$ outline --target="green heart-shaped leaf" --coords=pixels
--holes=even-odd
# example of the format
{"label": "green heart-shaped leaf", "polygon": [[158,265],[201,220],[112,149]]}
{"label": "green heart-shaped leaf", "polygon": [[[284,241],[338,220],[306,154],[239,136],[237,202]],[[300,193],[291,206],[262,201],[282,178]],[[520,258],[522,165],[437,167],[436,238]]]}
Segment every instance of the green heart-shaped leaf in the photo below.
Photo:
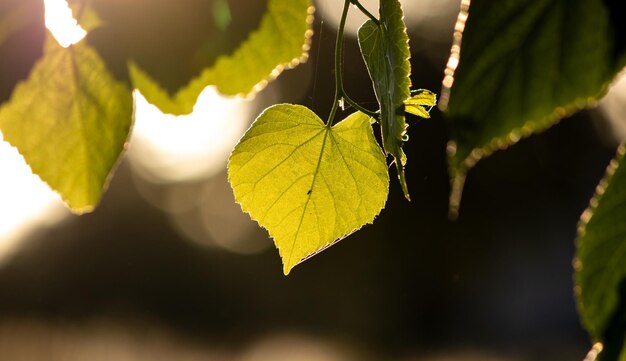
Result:
{"label": "green heart-shaped leaf", "polygon": [[229,160],[229,177],[237,202],[262,226],[268,230],[280,252],[286,275],[297,264],[372,221],[384,206],[387,198],[389,180],[385,158],[373,135],[369,116],[356,112],[332,127],[326,126],[317,115],[305,107],[297,105],[280,104],[269,108],[261,114],[235,148]]}

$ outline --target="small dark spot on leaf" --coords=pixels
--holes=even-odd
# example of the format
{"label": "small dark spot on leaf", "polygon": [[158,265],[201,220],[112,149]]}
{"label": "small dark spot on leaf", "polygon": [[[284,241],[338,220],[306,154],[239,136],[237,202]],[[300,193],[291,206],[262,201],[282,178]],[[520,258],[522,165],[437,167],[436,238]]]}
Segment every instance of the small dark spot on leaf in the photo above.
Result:
{"label": "small dark spot on leaf", "polygon": [[312,192],[311,188],[309,191],[308,189],[307,195],[310,195]]}

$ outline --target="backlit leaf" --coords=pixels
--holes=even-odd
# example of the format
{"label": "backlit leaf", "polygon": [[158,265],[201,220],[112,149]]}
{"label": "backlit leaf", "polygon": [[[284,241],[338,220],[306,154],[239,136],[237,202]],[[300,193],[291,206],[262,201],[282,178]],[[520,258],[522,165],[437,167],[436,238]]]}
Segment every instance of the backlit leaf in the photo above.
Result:
{"label": "backlit leaf", "polygon": [[253,32],[245,42],[231,55],[219,58],[213,66],[205,70],[196,78],[176,93],[173,97],[145,72],[135,64],[131,64],[130,73],[134,86],[138,88],[148,101],[160,108],[163,112],[175,114],[185,114],[191,112],[199,94],[207,85],[215,85],[222,95],[247,95],[255,93],[276,77],[286,68],[293,67],[306,60],[311,36],[312,8],[310,0],[269,0],[267,11],[261,22],[260,28]]}
{"label": "backlit leaf", "polygon": [[406,138],[407,126],[403,107],[406,100],[410,98],[410,53],[402,9],[399,0],[380,0],[380,25],[369,19],[359,30],[358,35],[360,48],[368,69],[380,107],[380,119],[383,138],[383,144],[386,151],[394,157],[399,179],[405,195],[408,199],[409,195],[404,173],[404,167],[406,163],[406,157],[402,149],[403,143]]}
{"label": "backlit leaf", "polygon": [[387,168],[384,156],[374,137],[368,116],[357,112],[332,127],[326,126],[317,115],[304,106],[282,104],[270,107],[261,114],[235,148],[229,160],[229,177],[237,202],[262,226],[267,229],[273,238],[283,260],[284,273],[288,274],[295,265],[343,238],[364,225],[372,222],[386,202],[389,182]]}
{"label": "backlit leaf", "polygon": [[431,118],[429,113],[432,107],[436,106],[436,94],[428,90],[423,89],[419,89],[412,92],[412,97],[404,101],[405,107],[405,112],[424,118]]}
{"label": "backlit leaf", "polygon": [[583,214],[577,243],[578,249],[577,259],[575,263],[576,273],[576,287],[580,313],[583,323],[594,339],[604,344],[600,360],[605,361],[617,361],[620,354],[625,352],[626,322],[626,222],[626,166],[624,158],[625,147],[621,146],[619,157],[613,161],[609,167],[608,174],[598,187],[598,193],[591,202],[590,208]]}
{"label": "backlit leaf", "polygon": [[62,48],[51,37],[47,40],[44,57],[35,65],[29,78],[17,86],[9,102],[0,109],[0,126],[5,140],[17,148],[35,173],[59,193],[72,210],[79,213],[90,211],[98,203],[109,176],[123,150],[132,122],[132,95],[128,87],[115,81],[108,72],[97,53],[83,42],[68,48]]}
{"label": "backlit leaf", "polygon": [[[460,193],[466,173],[477,161],[499,149],[504,148],[531,134],[544,130],[570,114],[591,104],[605,92],[607,84],[624,64],[624,57],[615,50],[624,46],[616,42],[608,12],[603,0],[510,0],[504,1],[472,0],[463,38],[460,62],[451,91],[449,107],[449,123],[453,140],[449,146],[451,167],[455,178],[455,198],[460,198]],[[459,201],[452,199],[453,206]]]}

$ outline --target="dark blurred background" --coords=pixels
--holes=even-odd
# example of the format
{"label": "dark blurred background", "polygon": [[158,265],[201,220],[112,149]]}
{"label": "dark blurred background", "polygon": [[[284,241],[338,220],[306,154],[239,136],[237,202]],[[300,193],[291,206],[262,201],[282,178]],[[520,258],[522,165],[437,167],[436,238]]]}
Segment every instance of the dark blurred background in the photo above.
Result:
{"label": "dark blurred background", "polygon": [[[138,118],[137,133],[99,208],[92,214],[76,217],[54,205],[54,222],[42,222],[21,235],[0,262],[0,360],[440,360],[582,360],[590,344],[577,316],[573,293],[572,268],[577,222],[615,150],[606,111],[582,111],[547,131],[527,139],[480,162],[468,175],[458,221],[446,218],[449,187],[445,150],[448,135],[443,115],[434,108],[428,121],[409,116],[409,131],[407,177],[413,202],[405,201],[393,171],[388,204],[374,223],[295,268],[288,277],[282,275],[280,258],[268,236],[235,205],[225,174],[225,160],[236,138],[263,108],[278,101],[307,105],[323,118],[329,113],[334,89],[333,56],[339,0],[319,1],[309,62],[285,73],[248,104],[241,125],[226,123],[221,127],[235,127],[235,138],[224,149],[193,158],[192,169],[210,169],[185,178],[172,164],[155,166],[154,147]],[[439,92],[459,1],[404,1],[412,49],[413,85]],[[375,98],[353,34],[346,37],[345,82],[350,96],[367,108],[375,109]],[[242,13],[247,2],[228,1],[233,14]],[[358,18],[347,28],[353,32],[363,18]],[[206,134],[205,144],[216,134]]]}

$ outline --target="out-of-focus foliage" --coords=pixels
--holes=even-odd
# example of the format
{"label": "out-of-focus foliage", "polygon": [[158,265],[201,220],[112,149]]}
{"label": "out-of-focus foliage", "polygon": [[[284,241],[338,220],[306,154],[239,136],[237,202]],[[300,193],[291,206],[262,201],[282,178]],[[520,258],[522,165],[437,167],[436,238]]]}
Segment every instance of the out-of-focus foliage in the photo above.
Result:
{"label": "out-of-focus foliage", "polygon": [[618,157],[612,161],[605,178],[598,187],[598,193],[592,201],[592,205],[583,215],[578,242],[578,254],[575,262],[576,272],[576,289],[582,321],[594,339],[604,343],[601,360],[606,361],[616,361],[623,350],[624,340],[626,336],[626,222],[626,166],[623,165],[625,148],[621,147]]}
{"label": "out-of-focus foliage", "polygon": [[[470,12],[463,38],[461,57],[451,94],[448,113],[453,145],[449,147],[452,176],[458,179],[455,187],[462,188],[465,174],[478,160],[531,134],[544,130],[575,111],[588,106],[603,95],[610,81],[624,64],[623,54],[615,52],[619,46],[607,8],[602,0],[510,0],[504,1],[474,0],[471,4]],[[454,191],[460,196],[460,188]]]}
{"label": "out-of-focus foliage", "polygon": [[[131,68],[134,79],[147,98],[169,111],[177,113],[190,112],[200,92],[209,84],[214,84],[225,93],[233,95],[258,90],[287,67],[294,66],[307,57],[312,10],[309,0],[270,0],[268,4],[264,2],[251,2],[244,20],[257,16],[263,18],[259,29],[249,34],[256,24],[253,20],[247,28],[239,13],[231,24],[222,23],[221,29],[213,29],[213,1],[186,0],[179,2],[138,1],[128,2],[102,1],[71,1],[72,8],[79,24],[90,32],[88,41],[62,48],[51,39],[43,46],[44,25],[42,0],[11,0],[0,3],[0,81],[7,94],[0,94],[0,101],[11,98],[0,110],[0,125],[4,138],[18,149],[34,172],[59,193],[72,210],[79,213],[92,210],[100,200],[109,178],[123,150],[131,128],[133,112],[131,88],[123,80],[129,80],[127,66],[130,61],[150,69],[165,69],[154,82],[134,64]],[[166,93],[156,82],[162,80],[170,87],[186,84],[197,72],[201,75],[182,91],[177,103],[171,101]],[[175,62],[169,63],[157,55],[160,51],[166,53]],[[245,40],[237,49],[230,44],[239,45],[238,38]],[[202,72],[213,61],[213,66]]]}
{"label": "out-of-focus foliage", "polygon": [[181,88],[172,96],[137,65],[133,63],[129,69],[133,83],[149,101],[165,112],[175,114],[185,114],[191,112],[200,92],[208,85],[215,85],[219,92],[225,95],[248,95],[261,89],[285,68],[292,67],[306,59],[311,35],[310,27],[312,11],[310,0],[269,0],[268,7],[259,27],[239,47],[233,54],[219,57],[215,64],[203,70],[185,86]]}
{"label": "out-of-focus foliage", "polygon": [[34,172],[59,193],[72,210],[80,213],[91,210],[99,201],[108,179],[124,148],[132,124],[132,96],[129,88],[113,79],[96,52],[84,43],[62,49],[51,36],[46,45],[44,57],[36,64],[27,81],[19,84],[14,91],[10,101],[0,109],[0,127],[6,140],[18,149]]}

